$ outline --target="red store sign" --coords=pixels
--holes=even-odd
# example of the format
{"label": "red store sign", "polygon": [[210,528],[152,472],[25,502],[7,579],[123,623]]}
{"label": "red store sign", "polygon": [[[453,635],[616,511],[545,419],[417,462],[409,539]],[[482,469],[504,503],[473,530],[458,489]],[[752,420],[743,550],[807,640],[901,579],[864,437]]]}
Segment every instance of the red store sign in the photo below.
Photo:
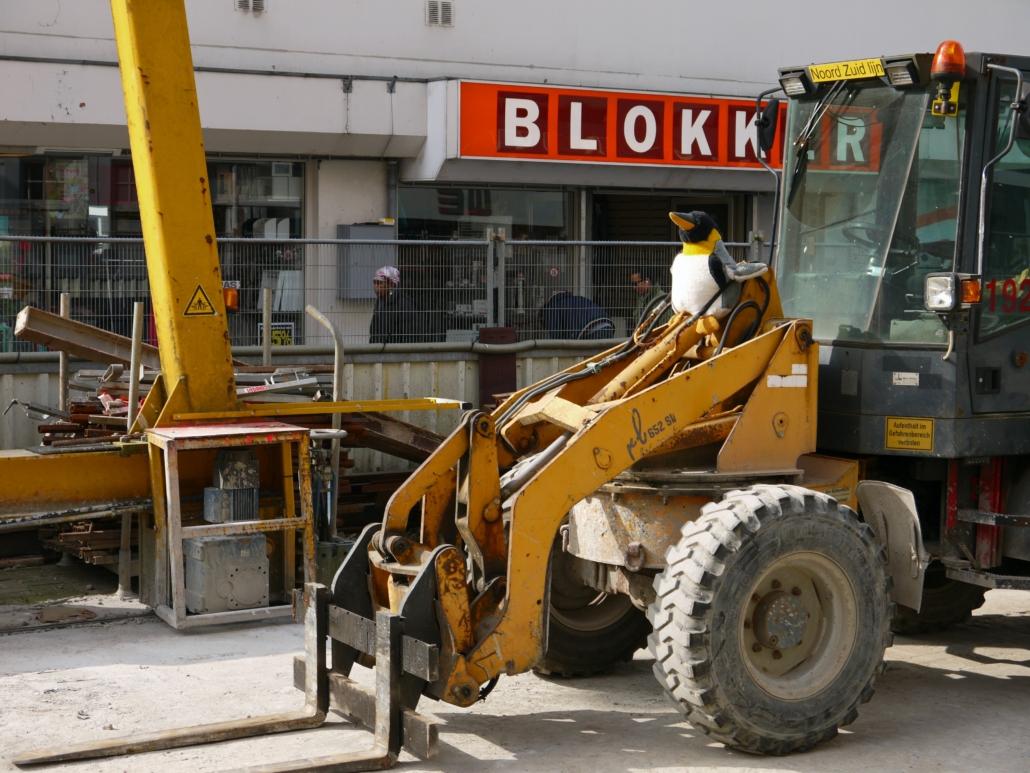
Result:
{"label": "red store sign", "polygon": [[[545,161],[573,161],[595,163],[630,163],[737,168],[759,168],[753,100],[558,88],[461,81],[460,86],[460,156],[466,158],[500,158]],[[772,153],[773,165],[778,167],[783,154],[779,132]]]}

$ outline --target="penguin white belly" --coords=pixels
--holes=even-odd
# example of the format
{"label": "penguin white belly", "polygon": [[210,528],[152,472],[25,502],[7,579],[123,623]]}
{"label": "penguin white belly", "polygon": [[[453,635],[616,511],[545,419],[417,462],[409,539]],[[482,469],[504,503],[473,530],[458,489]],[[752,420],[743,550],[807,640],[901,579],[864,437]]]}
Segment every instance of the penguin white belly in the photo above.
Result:
{"label": "penguin white belly", "polygon": [[697,313],[715,294],[719,288],[710,271],[708,255],[695,254],[691,255],[680,253],[675,258],[671,267],[672,280],[670,297],[673,309],[677,312]]}

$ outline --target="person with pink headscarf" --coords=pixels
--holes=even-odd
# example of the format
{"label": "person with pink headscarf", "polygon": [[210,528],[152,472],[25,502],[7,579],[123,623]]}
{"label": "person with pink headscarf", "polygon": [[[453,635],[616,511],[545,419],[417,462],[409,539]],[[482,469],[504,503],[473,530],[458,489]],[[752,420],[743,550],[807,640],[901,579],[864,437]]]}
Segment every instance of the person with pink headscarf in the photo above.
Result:
{"label": "person with pink headscarf", "polygon": [[401,280],[399,268],[388,264],[376,270],[373,277],[373,289],[376,297],[370,327],[370,343],[410,343],[418,340],[418,336],[414,329],[417,323],[413,305],[400,287]]}

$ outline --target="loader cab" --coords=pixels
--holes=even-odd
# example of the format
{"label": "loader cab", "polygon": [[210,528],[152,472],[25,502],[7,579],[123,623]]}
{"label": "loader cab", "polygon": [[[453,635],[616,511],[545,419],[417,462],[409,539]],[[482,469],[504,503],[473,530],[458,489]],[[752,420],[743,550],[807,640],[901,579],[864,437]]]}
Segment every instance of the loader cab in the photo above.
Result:
{"label": "loader cab", "polygon": [[[1012,109],[1018,80],[1010,70],[1030,72],[1030,58],[965,53],[964,65],[948,79],[933,76],[934,55],[916,54],[780,70],[781,82],[789,98],[779,210],[779,237],[773,264],[786,315],[813,319],[814,335],[821,345],[819,447],[839,453],[921,455],[940,458],[1026,453],[1030,448],[1030,274],[1030,207],[1030,140],[1018,139],[1006,150],[1013,123],[1026,117]],[[942,274],[970,277],[967,297],[945,312],[926,303],[926,277]],[[981,177],[987,165],[981,250]],[[1016,135],[1030,138],[1024,124]]]}

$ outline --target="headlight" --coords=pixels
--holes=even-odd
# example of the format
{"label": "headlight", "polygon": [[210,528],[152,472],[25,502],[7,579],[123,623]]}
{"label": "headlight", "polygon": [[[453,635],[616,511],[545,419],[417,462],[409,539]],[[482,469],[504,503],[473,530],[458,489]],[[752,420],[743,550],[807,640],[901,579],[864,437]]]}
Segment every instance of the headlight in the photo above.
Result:
{"label": "headlight", "polygon": [[924,291],[925,306],[928,311],[950,311],[956,307],[956,292],[957,279],[955,274],[931,274],[926,277]]}
{"label": "headlight", "polygon": [[912,54],[890,58],[881,58],[881,65],[885,74],[885,78],[890,85],[897,88],[922,85],[927,84],[931,57],[927,54]]}
{"label": "headlight", "polygon": [[799,96],[806,94],[807,90],[801,78],[797,76],[785,77],[781,82],[783,88],[787,95],[792,97]]}
{"label": "headlight", "polygon": [[795,97],[802,96],[814,93],[816,90],[807,72],[804,68],[797,68],[793,69],[781,69],[779,72],[779,82],[785,93],[790,97]]}

